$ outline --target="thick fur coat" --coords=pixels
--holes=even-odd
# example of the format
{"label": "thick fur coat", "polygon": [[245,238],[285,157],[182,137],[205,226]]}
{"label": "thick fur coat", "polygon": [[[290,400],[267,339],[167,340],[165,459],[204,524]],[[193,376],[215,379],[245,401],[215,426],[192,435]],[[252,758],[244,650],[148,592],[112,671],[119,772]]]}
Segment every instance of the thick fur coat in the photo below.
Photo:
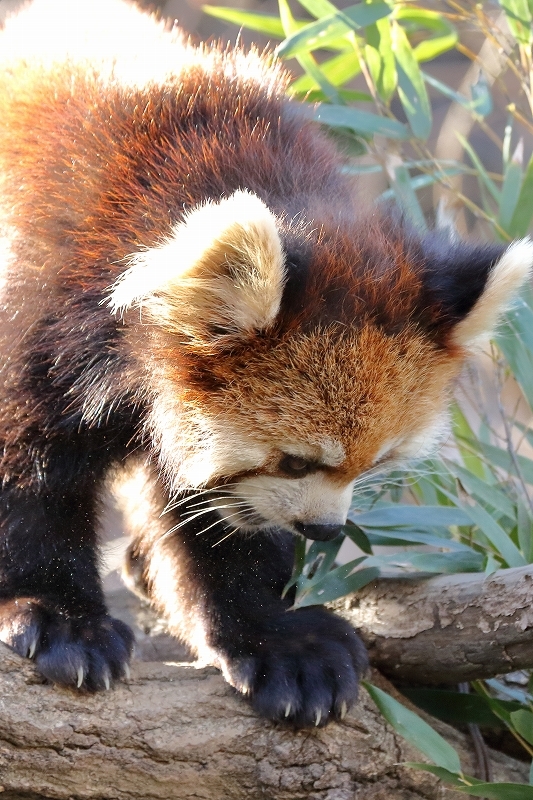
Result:
{"label": "thick fur coat", "polygon": [[336,149],[300,106],[285,99],[286,75],[270,57],[217,47],[196,47],[133,7],[116,0],[39,0],[7,23],[0,42],[0,253],[2,273],[0,423],[0,638],[35,661],[40,672],[54,682],[96,690],[125,675],[133,638],[126,625],[108,616],[98,577],[96,531],[104,482],[119,470],[143,470],[143,484],[130,515],[134,535],[125,572],[167,617],[172,630],[203,659],[215,663],[261,714],[302,725],[323,723],[343,716],[356,697],[358,678],[367,661],[361,643],[350,626],[323,609],[290,610],[280,593],[290,573],[293,535],[325,540],[337,535],[348,514],[354,481],[369,469],[426,452],[445,430],[449,387],[469,352],[493,326],[532,266],[531,244],[467,246],[433,235],[423,238],[379,211],[362,212]]}

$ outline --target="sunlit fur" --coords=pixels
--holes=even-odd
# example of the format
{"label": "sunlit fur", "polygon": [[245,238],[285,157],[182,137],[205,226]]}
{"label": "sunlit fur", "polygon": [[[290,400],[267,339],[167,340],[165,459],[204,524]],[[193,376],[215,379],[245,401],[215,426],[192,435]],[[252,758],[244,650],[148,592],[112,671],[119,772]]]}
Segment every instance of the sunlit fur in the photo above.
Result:
{"label": "sunlit fur", "polygon": [[[66,293],[88,286],[95,297],[94,324],[111,331],[108,306],[116,317],[123,354],[119,365],[109,364],[107,380],[84,366],[69,389],[69,408],[81,410],[80,425],[98,426],[127,395],[141,411],[140,427],[159,462],[170,494],[234,480],[231,494],[246,500],[248,512],[236,518],[243,529],[344,520],[353,481],[377,462],[423,452],[444,427],[449,388],[468,351],[495,322],[530,269],[533,247],[527,240],[512,245],[490,270],[494,255],[487,252],[485,271],[466,301],[449,300],[429,265],[442,254],[386,215],[357,211],[354,191],[331,144],[283,99],[286,77],[257,54],[191,47],[176,29],[169,31],[118,0],[75,5],[64,0],[36,0],[30,10],[12,21],[2,40],[6,90],[0,95],[4,249],[13,260],[13,276],[20,274],[20,262],[44,264],[42,272],[58,268]],[[29,271],[23,287],[28,301],[5,335],[20,341],[55,302],[53,286]],[[284,454],[300,455],[317,465],[313,474],[287,477],[278,467]],[[5,469],[16,474],[18,457],[9,456],[24,427],[15,408],[4,452]],[[71,342],[61,345],[65,365],[83,345],[83,336],[72,331]],[[102,35],[98,12],[120,31],[121,36]],[[335,458],[329,458],[325,441],[335,442]],[[19,379],[6,368],[6,386]]]}
{"label": "sunlit fur", "polygon": [[[346,518],[352,490],[374,470],[423,453],[444,433],[452,385],[466,358],[498,319],[531,269],[533,246],[526,241],[512,245],[465,245],[435,232],[421,234],[388,208],[365,208],[332,139],[311,120],[308,111],[286,98],[288,76],[272,56],[217,46],[194,46],[182,35],[120,0],[37,0],[0,34],[0,247],[2,291],[0,314],[0,631],[22,655],[31,655],[46,678],[65,685],[104,688],[124,674],[132,639],[125,626],[108,618],[98,576],[96,525],[105,477],[135,457],[141,460],[145,474],[132,524],[131,569],[172,627],[200,656],[218,664],[236,687],[250,690],[259,713],[305,725],[342,717],[355,698],[365,659],[361,643],[350,626],[320,610],[301,609],[291,615],[281,593],[291,569],[292,533],[334,534]],[[17,598],[26,597],[26,617],[17,612]]]}
{"label": "sunlit fur", "polygon": [[110,297],[110,305],[114,313],[122,313],[135,304],[149,311],[149,317],[179,336],[199,340],[201,327],[207,321],[211,325],[239,335],[261,331],[274,322],[280,307],[285,276],[284,258],[274,216],[259,198],[248,192],[240,191],[217,203],[208,202],[189,212],[161,246],[132,257],[132,265],[117,282]]}

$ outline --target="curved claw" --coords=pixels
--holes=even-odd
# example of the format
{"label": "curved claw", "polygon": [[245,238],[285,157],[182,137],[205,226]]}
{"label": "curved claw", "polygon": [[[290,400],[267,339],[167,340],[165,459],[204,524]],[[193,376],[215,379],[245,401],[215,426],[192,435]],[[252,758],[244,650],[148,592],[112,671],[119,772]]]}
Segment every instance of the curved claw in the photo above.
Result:
{"label": "curved claw", "polygon": [[84,671],[82,666],[79,666],[77,672],[77,686],[79,689],[82,685],[84,677]]}

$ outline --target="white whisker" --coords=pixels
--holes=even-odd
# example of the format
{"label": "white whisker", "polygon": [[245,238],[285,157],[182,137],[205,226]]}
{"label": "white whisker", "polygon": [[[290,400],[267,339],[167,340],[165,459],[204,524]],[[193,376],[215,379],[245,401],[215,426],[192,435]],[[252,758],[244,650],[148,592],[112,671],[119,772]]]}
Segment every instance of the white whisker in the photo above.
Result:
{"label": "white whisker", "polygon": [[238,484],[234,482],[233,483],[227,484],[219,488],[206,488],[192,494],[186,494],[178,499],[169,501],[161,513],[160,517],[184,504],[186,504],[192,500],[203,495],[207,495],[215,493],[222,493],[227,492],[228,487],[236,487]]}
{"label": "white whisker", "polygon": [[244,522],[243,524],[230,530],[223,538],[213,544],[212,547],[218,546],[220,544],[231,536],[238,532],[240,530],[244,527]]}
{"label": "white whisker", "polygon": [[[236,512],[218,520],[207,527],[196,533],[196,536],[202,535],[212,528],[219,524],[223,524],[232,517],[241,516],[241,512]],[[242,525],[235,529],[238,530]],[[231,532],[233,532],[233,528],[232,530]]]}

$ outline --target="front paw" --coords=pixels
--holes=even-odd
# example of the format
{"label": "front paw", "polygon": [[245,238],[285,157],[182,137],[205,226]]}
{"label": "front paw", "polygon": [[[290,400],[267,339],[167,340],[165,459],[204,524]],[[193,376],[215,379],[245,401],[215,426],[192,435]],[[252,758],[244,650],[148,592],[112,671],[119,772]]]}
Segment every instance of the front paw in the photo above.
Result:
{"label": "front paw", "polygon": [[367,654],[363,644],[351,626],[343,620],[321,607],[286,612],[265,624],[252,654],[225,661],[225,673],[230,683],[248,697],[257,713],[274,720],[288,722],[298,727],[322,726],[333,720],[341,720],[357,699],[359,678],[368,666]]}
{"label": "front paw", "polygon": [[113,682],[128,674],[128,664],[132,653],[134,638],[132,631],[122,622],[107,615],[72,617],[54,610],[41,601],[29,598],[0,601],[0,640],[11,647],[18,653],[35,661],[38,671],[47,679],[62,686],[82,688],[91,691],[110,688]]}

